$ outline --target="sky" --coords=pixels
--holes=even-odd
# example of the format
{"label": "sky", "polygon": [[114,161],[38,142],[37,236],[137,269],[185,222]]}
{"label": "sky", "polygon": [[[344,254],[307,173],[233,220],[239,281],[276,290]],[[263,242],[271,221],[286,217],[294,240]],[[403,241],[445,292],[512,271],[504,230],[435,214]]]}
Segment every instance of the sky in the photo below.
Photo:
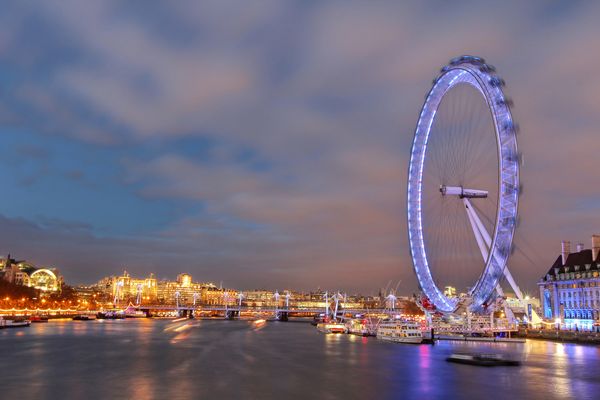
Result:
{"label": "sky", "polygon": [[599,151],[600,101],[599,3],[574,1],[486,2],[401,2],[163,1],[23,1],[4,1],[0,13],[0,213],[0,252],[40,265],[58,267],[69,284],[88,283],[122,272],[173,279],[179,272],[190,272],[196,281],[211,281],[238,288],[337,288],[369,294],[393,281],[404,294],[418,290],[408,249],[406,227],[406,177],[412,137],[423,99],[440,67],[455,55],[472,54],[484,57],[507,82],[506,91],[514,101],[513,114],[520,127],[519,145],[523,155],[520,221],[509,266],[520,285],[535,294],[536,283],[559,254],[562,239],[589,244],[592,233],[600,233]]}

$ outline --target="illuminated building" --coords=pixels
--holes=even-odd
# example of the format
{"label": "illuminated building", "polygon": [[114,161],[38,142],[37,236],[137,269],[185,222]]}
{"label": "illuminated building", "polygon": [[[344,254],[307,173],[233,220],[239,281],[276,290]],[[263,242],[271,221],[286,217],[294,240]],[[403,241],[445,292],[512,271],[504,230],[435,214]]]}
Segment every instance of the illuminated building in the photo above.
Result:
{"label": "illuminated building", "polygon": [[32,273],[29,277],[29,286],[39,289],[43,291],[52,291],[52,292],[60,290],[60,279],[53,270],[47,269],[38,269]]}
{"label": "illuminated building", "polygon": [[275,305],[274,296],[275,292],[266,290],[252,290],[244,292],[244,297],[243,304],[244,304],[250,307],[259,307],[257,308],[266,307],[272,307]]}
{"label": "illuminated building", "polygon": [[132,301],[137,298],[139,292],[141,293],[142,299],[148,301],[156,301],[157,297],[157,281],[151,273],[148,278],[138,279],[132,278],[127,271],[124,271],[123,275],[118,277],[115,276],[104,278],[95,285],[95,289],[104,295],[108,299],[113,299],[119,301]]}
{"label": "illuminated building", "polygon": [[211,283],[201,283],[193,282],[192,275],[184,273],[178,275],[176,281],[157,280],[152,273],[148,278],[135,278],[125,271],[122,276],[113,276],[104,278],[94,285],[92,290],[96,290],[108,301],[121,303],[126,302],[135,303],[139,300],[143,304],[155,303],[164,304],[187,304],[222,305],[226,301],[233,305],[236,301],[237,292],[230,289],[220,289]]}
{"label": "illuminated building", "polygon": [[236,304],[238,300],[236,299],[238,292],[231,289],[218,288],[212,283],[207,284],[201,284],[200,296],[201,300],[201,304],[206,305],[221,305],[226,303],[230,305]]}
{"label": "illuminated building", "polygon": [[[304,293],[288,290],[284,290],[279,293],[279,300],[276,301],[275,291],[267,290],[252,290],[243,292],[244,297],[243,304],[249,307],[265,308],[284,307],[286,303],[286,297],[289,293],[289,306],[298,309],[325,309],[326,303],[325,296],[325,292],[321,291]],[[362,309],[366,307],[375,308],[372,298],[359,296],[352,296],[344,296],[344,300],[340,301],[340,307],[343,309]],[[330,304],[332,304],[331,296],[329,298]],[[332,291],[329,296],[333,295]]]}
{"label": "illuminated building", "polygon": [[182,287],[190,287],[192,284],[192,277],[191,275],[186,273],[181,273],[183,274],[179,274],[177,278],[177,283]]}
{"label": "illuminated building", "polygon": [[540,300],[534,297],[525,296],[523,300],[519,300],[516,296],[512,295],[507,295],[505,300],[509,307],[514,311],[519,312],[523,312],[530,305],[537,311],[540,307]]}
{"label": "illuminated building", "polygon": [[444,295],[447,297],[456,297],[456,288],[451,286],[446,286],[444,290]]}
{"label": "illuminated building", "polygon": [[7,281],[15,284],[34,288],[46,292],[56,292],[61,290],[63,279],[56,268],[37,268],[30,264],[23,261],[18,261],[11,258],[9,254],[6,259],[0,260],[2,267],[0,274],[1,278]]}
{"label": "illuminated building", "polygon": [[570,253],[570,242],[563,240],[561,253],[547,273],[538,283],[544,318],[557,322],[563,329],[594,330],[600,322],[600,260],[598,256],[600,251],[600,235],[592,235],[592,249],[584,249],[582,244],[577,244],[577,252]]}

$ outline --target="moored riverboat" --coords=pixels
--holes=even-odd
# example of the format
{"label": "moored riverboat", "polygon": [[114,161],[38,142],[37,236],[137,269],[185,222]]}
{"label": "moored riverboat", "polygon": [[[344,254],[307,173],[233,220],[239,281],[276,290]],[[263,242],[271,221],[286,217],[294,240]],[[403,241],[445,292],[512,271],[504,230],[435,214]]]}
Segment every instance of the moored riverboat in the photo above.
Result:
{"label": "moored riverboat", "polygon": [[327,320],[326,316],[323,314],[318,314],[320,315],[315,315],[312,321],[311,320],[311,325],[316,326],[320,323],[326,322]]}
{"label": "moored riverboat", "polygon": [[120,319],[124,319],[125,315],[121,312],[111,311],[101,311],[96,314],[96,319],[107,319],[111,320]]}
{"label": "moored riverboat", "polygon": [[361,336],[376,336],[376,330],[374,326],[366,319],[362,318],[358,318],[356,319],[352,319],[346,322],[346,328],[348,333],[351,334]]}
{"label": "moored riverboat", "polygon": [[326,322],[318,323],[317,326],[317,330],[323,333],[330,334],[339,334],[348,332],[346,326],[342,323],[335,322],[333,321],[329,321],[331,322]]}
{"label": "moored riverboat", "polygon": [[87,321],[95,319],[91,316],[86,314],[79,314],[72,317],[72,319],[76,321]]}
{"label": "moored riverboat", "polygon": [[423,342],[423,338],[420,326],[418,323],[399,320],[393,321],[381,322],[377,328],[377,338],[382,340],[400,343],[404,343],[419,344]]}
{"label": "moored riverboat", "polygon": [[126,311],[124,314],[125,318],[146,318],[147,316],[147,314],[145,312],[141,311]]}
{"label": "moored riverboat", "polygon": [[3,317],[0,316],[0,329],[5,328],[10,328],[29,327],[31,323],[31,321],[24,318],[19,318],[7,319]]}

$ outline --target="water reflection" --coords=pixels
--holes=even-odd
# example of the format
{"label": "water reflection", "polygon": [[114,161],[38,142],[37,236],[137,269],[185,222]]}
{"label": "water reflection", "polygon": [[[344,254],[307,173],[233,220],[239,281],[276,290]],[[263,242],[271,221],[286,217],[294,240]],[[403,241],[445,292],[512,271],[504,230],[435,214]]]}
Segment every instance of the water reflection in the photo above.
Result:
{"label": "water reflection", "polygon": [[556,343],[555,345],[554,343],[555,351],[555,355],[559,357],[563,357],[566,355],[565,350],[565,345],[561,343]]}
{"label": "water reflection", "polygon": [[[435,346],[392,344],[374,339],[344,335],[323,335],[306,323],[223,321],[174,321],[141,319],[120,321],[67,321],[33,325],[29,329],[0,331],[0,351],[4,365],[0,380],[3,398],[26,398],[105,399],[109,398],[168,399],[217,397],[226,398],[374,398],[383,399],[402,398],[445,399],[454,397],[523,398],[593,398],[600,390],[596,372],[600,366],[600,350],[594,347],[534,341],[521,344],[443,342]],[[445,358],[450,352],[506,352],[524,359],[524,367],[488,369],[446,363]]]}

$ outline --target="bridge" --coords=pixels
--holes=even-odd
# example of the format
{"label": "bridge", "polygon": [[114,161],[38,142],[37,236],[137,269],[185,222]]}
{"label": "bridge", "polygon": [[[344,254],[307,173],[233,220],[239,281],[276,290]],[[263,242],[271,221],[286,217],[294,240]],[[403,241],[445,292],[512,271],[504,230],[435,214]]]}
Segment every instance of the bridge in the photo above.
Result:
{"label": "bridge", "polygon": [[347,309],[340,307],[337,310],[323,307],[319,308],[291,307],[260,307],[242,306],[216,305],[212,306],[166,305],[162,304],[136,305],[130,305],[125,310],[141,311],[150,316],[159,313],[169,313],[176,312],[178,316],[182,317],[187,316],[191,317],[201,315],[221,316],[227,319],[233,319],[238,318],[244,314],[247,315],[262,316],[269,315],[278,320],[286,321],[290,317],[308,317],[317,316],[321,314],[342,316],[350,314],[354,316],[359,314],[380,315],[384,314],[389,315],[398,313],[398,311],[393,309],[349,308]]}

